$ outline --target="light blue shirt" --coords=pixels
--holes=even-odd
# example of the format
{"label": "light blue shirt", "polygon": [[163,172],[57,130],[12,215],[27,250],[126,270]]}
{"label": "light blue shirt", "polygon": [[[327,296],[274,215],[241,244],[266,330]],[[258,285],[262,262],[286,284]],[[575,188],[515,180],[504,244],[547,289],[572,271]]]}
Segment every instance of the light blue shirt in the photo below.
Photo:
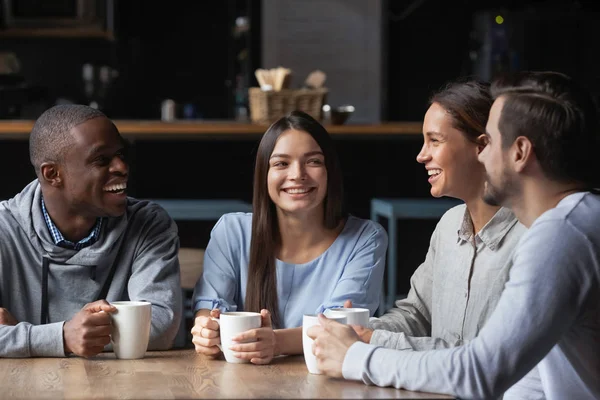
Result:
{"label": "light blue shirt", "polygon": [[[314,260],[304,264],[289,264],[276,259],[277,277],[277,289],[282,328],[302,327],[302,319],[304,314],[320,313],[329,308],[342,307],[345,300],[351,300],[354,307],[368,308],[373,316],[378,306],[381,293],[386,251],[388,242],[385,230],[375,222],[350,216],[342,231],[330,247]],[[230,213],[221,217],[212,230],[210,240],[205,252],[203,275],[197,283],[194,292],[194,310],[218,308],[222,311],[244,310],[251,237],[252,213]]]}
{"label": "light blue shirt", "polygon": [[494,311],[478,336],[464,346],[449,349],[428,351],[397,351],[357,342],[350,347],[343,362],[343,376],[347,379],[362,380],[366,383],[421,391],[452,394],[462,398],[490,398],[498,396],[537,364],[545,396],[550,400],[575,399],[600,399],[600,196],[589,193],[576,193],[566,197],[554,208],[543,213],[522,237],[514,253],[509,279]]}

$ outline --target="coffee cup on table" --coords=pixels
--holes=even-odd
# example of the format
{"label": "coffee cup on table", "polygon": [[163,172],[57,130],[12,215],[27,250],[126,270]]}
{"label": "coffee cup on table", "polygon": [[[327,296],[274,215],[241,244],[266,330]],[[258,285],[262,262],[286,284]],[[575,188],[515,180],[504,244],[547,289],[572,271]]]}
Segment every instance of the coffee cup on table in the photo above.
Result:
{"label": "coffee cup on table", "polygon": [[[227,362],[232,363],[249,363],[250,361],[245,359],[241,359],[234,356],[234,352],[228,348],[235,343],[232,342],[232,338],[241,333],[254,329],[261,328],[261,313],[251,312],[225,312],[220,314],[220,318],[210,318],[219,323],[221,343],[220,347],[224,355]],[[241,342],[235,342],[236,343],[248,343],[256,341],[255,338]]]}
{"label": "coffee cup on table", "polygon": [[113,346],[113,350],[117,358],[122,359],[136,359],[143,358],[148,347],[151,323],[151,303],[144,301],[117,301],[110,304],[115,307],[117,311],[110,314],[112,322],[113,328],[111,339]]}
{"label": "coffee cup on table", "polygon": [[[312,351],[312,345],[314,341],[307,335],[307,331],[311,326],[319,325],[318,314],[306,314],[303,316],[302,337],[304,358],[309,372],[313,374],[319,374],[323,373],[317,368],[317,360]],[[343,324],[346,324],[346,315],[334,315],[332,316],[325,316],[329,319],[331,319]]]}
{"label": "coffee cup on table", "polygon": [[358,325],[366,328],[368,325],[370,314],[370,310],[365,308],[336,308],[332,309],[329,309],[324,312],[327,317],[332,316],[346,316],[347,320],[346,323],[349,325]]}

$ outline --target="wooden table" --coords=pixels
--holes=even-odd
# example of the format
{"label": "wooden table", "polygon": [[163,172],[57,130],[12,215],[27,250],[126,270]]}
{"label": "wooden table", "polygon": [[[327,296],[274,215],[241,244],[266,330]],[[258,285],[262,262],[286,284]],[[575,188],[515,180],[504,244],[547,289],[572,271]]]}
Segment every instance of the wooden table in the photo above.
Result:
{"label": "wooden table", "polygon": [[117,398],[121,399],[224,398],[434,398],[452,398],[447,396],[413,392],[365,385],[361,383],[334,379],[308,373],[302,356],[280,357],[265,367],[246,364],[230,364],[222,360],[210,360],[189,349],[163,352],[149,352],[143,360],[117,360],[113,353],[104,353],[89,360],[77,357],[63,358],[12,359],[0,359],[1,398],[16,398],[39,399],[43,398],[94,399]]}

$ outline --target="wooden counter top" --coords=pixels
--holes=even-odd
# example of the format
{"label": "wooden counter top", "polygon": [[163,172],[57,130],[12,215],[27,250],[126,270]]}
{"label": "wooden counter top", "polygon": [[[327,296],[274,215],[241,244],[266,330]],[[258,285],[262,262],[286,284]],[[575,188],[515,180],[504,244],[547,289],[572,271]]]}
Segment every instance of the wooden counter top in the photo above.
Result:
{"label": "wooden counter top", "polygon": [[[248,123],[240,123],[232,121],[183,121],[165,122],[154,120],[114,120],[119,130],[124,136],[143,139],[167,139],[176,136],[180,138],[190,138],[208,136],[237,135],[245,136],[246,135],[259,136],[265,132],[268,126]],[[382,135],[388,136],[401,135],[421,135],[422,122],[390,122],[378,124],[325,125],[331,135],[346,135],[359,136]],[[0,120],[0,139],[26,139],[35,121],[27,120]]]}

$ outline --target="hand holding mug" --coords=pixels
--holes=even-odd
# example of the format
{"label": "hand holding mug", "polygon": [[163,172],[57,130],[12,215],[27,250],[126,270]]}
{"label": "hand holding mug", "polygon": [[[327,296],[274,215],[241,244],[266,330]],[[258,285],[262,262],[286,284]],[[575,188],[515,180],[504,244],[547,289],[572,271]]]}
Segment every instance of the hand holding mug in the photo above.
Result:
{"label": "hand holding mug", "polygon": [[[256,329],[249,330],[232,337],[232,341],[237,343],[231,345],[229,349],[233,351],[235,357],[247,360],[254,364],[266,364],[270,363],[275,354],[276,340],[271,321],[271,314],[267,309],[261,309],[261,327]],[[253,341],[250,343],[244,343],[249,341]]]}
{"label": "hand holding mug", "polygon": [[18,324],[18,322],[10,312],[5,308],[0,307],[0,325],[8,325],[13,326]]}
{"label": "hand holding mug", "polygon": [[331,311],[333,312],[337,311],[338,313],[348,311],[348,317],[347,324],[351,326],[359,337],[362,342],[369,343],[373,334],[373,329],[368,328],[369,314],[368,310],[366,309],[353,308],[352,301],[350,300],[345,300],[343,309],[335,309]]}
{"label": "hand holding mug", "polygon": [[96,355],[101,352],[108,343],[110,343],[112,330],[111,319],[109,313],[115,312],[116,308],[108,303],[106,300],[100,300],[95,302],[87,304],[70,320],[64,323],[63,328],[64,348],[65,354],[72,353],[85,357],[90,357]]}
{"label": "hand holding mug", "polygon": [[215,309],[210,312],[210,316],[202,316],[196,317],[194,326],[191,331],[193,337],[192,342],[194,343],[196,352],[213,358],[218,356],[221,352],[219,346],[221,343],[219,323],[213,319],[219,318],[221,312],[217,309]]}
{"label": "hand holding mug", "polygon": [[369,344],[373,333],[373,329],[363,327],[359,325],[351,325],[351,326],[354,330],[362,342]]}

